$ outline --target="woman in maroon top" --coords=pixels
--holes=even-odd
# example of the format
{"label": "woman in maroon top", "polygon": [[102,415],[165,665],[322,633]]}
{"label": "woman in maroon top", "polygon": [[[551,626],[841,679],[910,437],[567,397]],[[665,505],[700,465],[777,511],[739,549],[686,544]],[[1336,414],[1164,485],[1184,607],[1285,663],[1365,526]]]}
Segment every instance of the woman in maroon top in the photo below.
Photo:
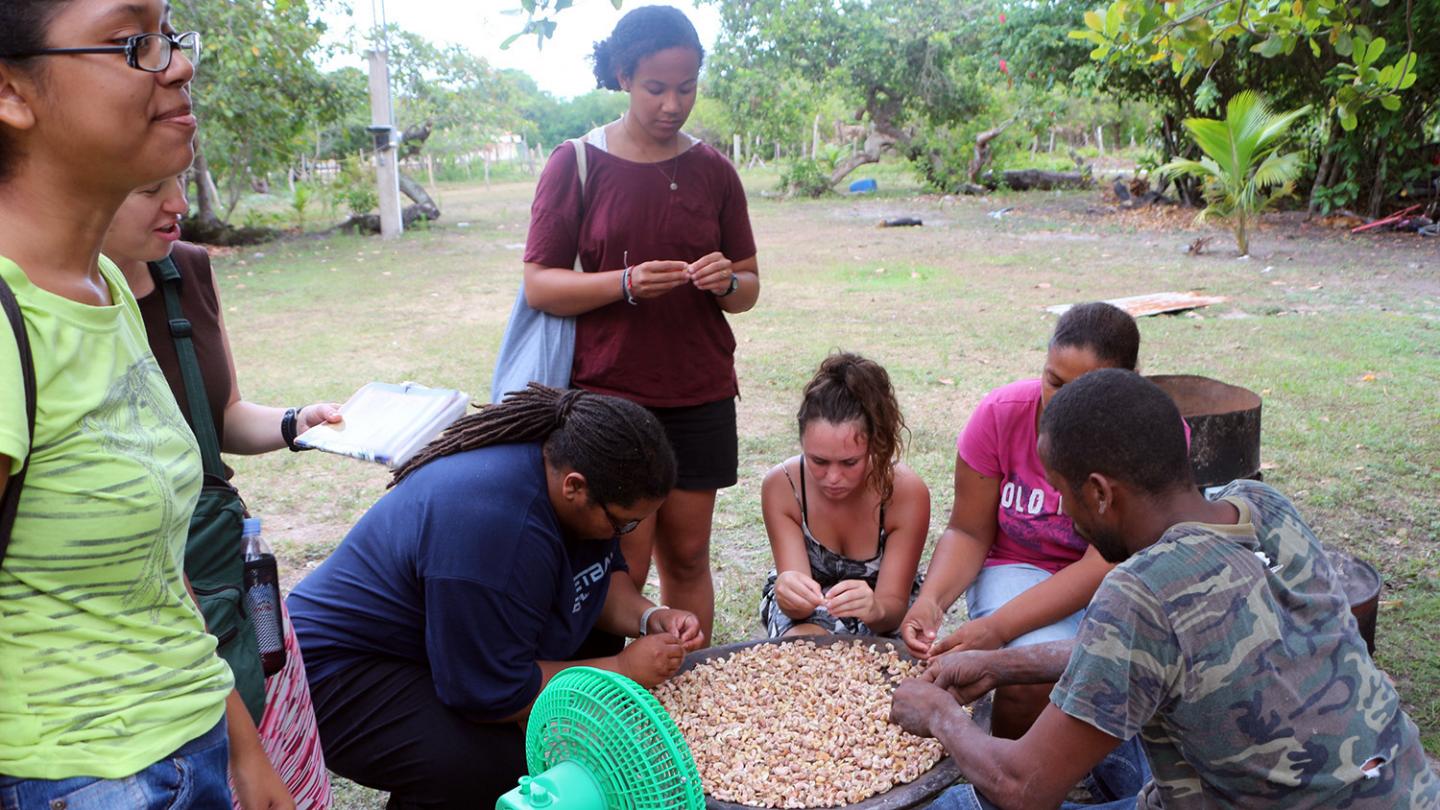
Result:
{"label": "woman in maroon top", "polygon": [[[527,303],[555,315],[578,316],[572,385],[629,399],[650,408],[664,425],[679,462],[678,485],[654,519],[628,537],[624,552],[637,585],[644,586],[652,549],[660,575],[662,602],[698,615],[708,642],[713,625],[714,593],[708,556],[716,490],[736,483],[738,462],[735,405],[734,337],[725,316],[753,308],[759,294],[758,268],[744,190],[726,157],[680,130],[694,106],[703,50],[692,24],[677,9],[650,5],[625,14],[608,40],[595,44],[595,73],[599,87],[628,92],[631,105],[619,120],[592,131],[585,139],[587,175],[582,192],[573,145],[563,143],[552,155],[537,186],[524,262]],[[585,273],[572,271],[578,253]]]}

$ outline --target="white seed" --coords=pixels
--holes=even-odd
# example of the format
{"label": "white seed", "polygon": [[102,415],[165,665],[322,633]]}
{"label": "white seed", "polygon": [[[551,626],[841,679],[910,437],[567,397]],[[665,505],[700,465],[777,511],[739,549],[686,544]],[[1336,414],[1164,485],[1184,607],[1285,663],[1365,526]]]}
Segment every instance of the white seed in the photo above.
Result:
{"label": "white seed", "polygon": [[656,688],[655,695],[675,720],[693,753],[707,794],[719,800],[766,808],[811,808],[853,804],[920,777],[944,755],[940,743],[911,736],[888,721],[893,688],[900,679],[917,675],[922,668],[893,651],[856,641],[822,646],[806,640],[783,644],[754,646],[700,665]]}

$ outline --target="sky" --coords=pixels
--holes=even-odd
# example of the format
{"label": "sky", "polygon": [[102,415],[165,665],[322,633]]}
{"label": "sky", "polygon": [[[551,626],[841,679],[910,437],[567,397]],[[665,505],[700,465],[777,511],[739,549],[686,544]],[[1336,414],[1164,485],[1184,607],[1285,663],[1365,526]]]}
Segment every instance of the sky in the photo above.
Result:
{"label": "sky", "polygon": [[[609,0],[575,0],[575,5],[553,17],[559,24],[554,36],[539,49],[533,36],[519,39],[504,51],[499,45],[523,26],[525,17],[503,13],[520,7],[519,0],[389,0],[384,6],[385,17],[390,22],[438,44],[457,44],[488,60],[494,67],[519,69],[533,77],[541,89],[566,99],[596,88],[589,58],[594,42],[607,36],[625,11],[651,3],[626,0],[618,12]],[[673,4],[685,12],[695,25],[703,46],[711,50],[720,29],[719,10],[711,4],[697,8],[690,0],[674,0]],[[352,0],[353,16],[348,23],[334,20],[340,26],[352,24],[364,31],[371,25],[372,7],[378,11],[382,0]],[[363,59],[353,57],[354,65],[364,69]],[[348,57],[337,64],[351,63]]]}

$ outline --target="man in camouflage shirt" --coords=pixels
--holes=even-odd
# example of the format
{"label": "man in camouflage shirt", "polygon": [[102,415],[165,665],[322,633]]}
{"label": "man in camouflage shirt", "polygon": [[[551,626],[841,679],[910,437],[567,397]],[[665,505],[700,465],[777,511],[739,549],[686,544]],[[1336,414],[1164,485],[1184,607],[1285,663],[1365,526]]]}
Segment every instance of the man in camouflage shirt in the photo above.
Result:
{"label": "man in camouflage shirt", "polygon": [[[898,687],[892,717],[912,732],[941,739],[971,783],[943,793],[933,808],[1053,808],[1098,763],[1091,780],[1111,808],[1440,808],[1440,782],[1428,767],[1415,724],[1402,712],[1395,688],[1369,657],[1333,567],[1290,501],[1265,484],[1237,480],[1209,502],[1194,488],[1177,411],[1167,394],[1131,371],[1103,370],[1088,374],[1057,392],[1042,416],[1038,448],[1048,476],[1079,531],[1116,568],[1101,582],[1074,641],[1009,650],[952,653],[936,661],[922,678]],[[958,708],[999,684],[1054,682],[1050,705],[1023,739],[1012,741],[989,738]],[[1116,758],[1132,751],[1138,734],[1154,778],[1135,778],[1140,762],[1116,780]]]}

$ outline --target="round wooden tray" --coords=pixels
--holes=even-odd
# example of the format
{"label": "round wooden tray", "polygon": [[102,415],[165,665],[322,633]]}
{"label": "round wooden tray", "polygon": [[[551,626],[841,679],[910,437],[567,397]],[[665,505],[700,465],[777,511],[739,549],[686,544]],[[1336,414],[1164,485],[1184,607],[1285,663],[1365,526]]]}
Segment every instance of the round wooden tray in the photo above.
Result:
{"label": "round wooden tray", "polygon": [[[903,810],[924,806],[960,778],[959,772],[952,759],[948,755],[914,781],[896,786],[887,792],[876,795],[859,803],[839,806],[851,810]],[[682,673],[704,662],[728,656],[736,651],[761,645],[775,645],[805,641],[821,646],[860,641],[874,648],[896,651],[903,660],[915,660],[903,643],[898,640],[854,635],[827,635],[791,637],[744,642],[706,649],[688,655],[678,672]],[[706,796],[706,810],[758,810],[750,806],[722,801]],[[977,702],[975,713],[978,721],[983,713],[988,727],[988,699],[983,706]]]}

